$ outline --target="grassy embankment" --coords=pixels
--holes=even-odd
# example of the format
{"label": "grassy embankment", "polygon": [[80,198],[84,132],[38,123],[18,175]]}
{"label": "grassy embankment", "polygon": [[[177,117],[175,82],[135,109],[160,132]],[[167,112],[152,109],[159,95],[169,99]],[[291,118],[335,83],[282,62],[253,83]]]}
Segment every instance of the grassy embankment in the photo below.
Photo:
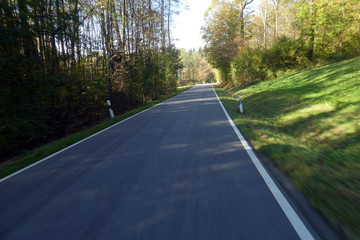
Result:
{"label": "grassy embankment", "polygon": [[4,177],[8,175],[48,156],[89,136],[106,128],[116,123],[140,112],[157,104],[175,96],[186,90],[190,89],[192,87],[178,87],[176,92],[170,95],[153,102],[150,102],[138,108],[132,110],[123,114],[117,116],[113,119],[108,119],[96,125],[65,137],[37,148],[30,151],[25,151],[21,154],[10,160],[0,163],[0,178]]}
{"label": "grassy embankment", "polygon": [[[284,172],[292,179],[294,184],[305,194],[313,205],[339,230],[343,231],[349,239],[360,239],[360,58],[354,59],[299,72],[286,77],[271,80],[243,88],[239,87],[232,87],[216,88],[218,95],[236,124],[258,152],[267,156]],[[245,114],[240,116],[236,97],[239,93],[242,96]]]}

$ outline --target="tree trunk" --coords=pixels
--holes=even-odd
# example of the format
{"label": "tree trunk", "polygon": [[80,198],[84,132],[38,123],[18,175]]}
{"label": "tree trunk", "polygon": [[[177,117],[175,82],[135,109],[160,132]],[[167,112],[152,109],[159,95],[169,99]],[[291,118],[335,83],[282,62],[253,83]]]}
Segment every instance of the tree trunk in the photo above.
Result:
{"label": "tree trunk", "polygon": [[160,16],[160,20],[161,36],[161,46],[163,50],[165,47],[165,36],[166,36],[164,24],[165,18],[164,16],[165,12],[165,3],[164,1],[166,0],[161,0],[161,4],[160,8],[161,6],[160,12],[161,10]]}
{"label": "tree trunk", "polygon": [[114,25],[116,36],[118,42],[118,46],[119,48],[121,53],[123,53],[124,52],[122,40],[119,28],[119,22],[118,15],[116,9],[115,4],[116,3],[112,2],[113,14],[114,21]]}
{"label": "tree trunk", "polygon": [[171,13],[171,4],[172,0],[169,0],[168,5],[168,17],[167,21],[168,27],[168,43],[170,47],[171,45],[171,33],[170,29]]}
{"label": "tree trunk", "polygon": [[309,5],[310,19],[311,23],[310,21],[309,41],[309,49],[308,56],[310,61],[313,61],[314,53],[314,41],[315,37],[314,26],[315,25],[314,21],[313,4],[313,0],[309,0],[311,1],[308,1]]}

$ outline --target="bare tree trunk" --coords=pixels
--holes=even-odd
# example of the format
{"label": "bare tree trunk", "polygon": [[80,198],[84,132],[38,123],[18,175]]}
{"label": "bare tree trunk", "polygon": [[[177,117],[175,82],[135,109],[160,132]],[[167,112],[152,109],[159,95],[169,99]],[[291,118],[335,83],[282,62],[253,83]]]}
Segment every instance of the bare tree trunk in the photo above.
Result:
{"label": "bare tree trunk", "polygon": [[168,43],[170,47],[171,45],[171,33],[170,29],[171,13],[171,4],[172,0],[169,0],[168,5],[168,17],[167,21],[168,27]]}
{"label": "bare tree trunk", "polygon": [[64,57],[65,54],[64,44],[63,33],[63,24],[61,20],[60,11],[60,5],[59,0],[56,0],[56,11],[57,15],[58,27],[60,29],[58,29],[60,41],[61,48],[61,52]]}
{"label": "bare tree trunk", "polygon": [[262,2],[261,11],[260,9],[260,14],[262,19],[263,27],[263,47],[266,48],[267,46],[267,31],[266,33],[267,27],[267,21],[268,15],[267,17],[268,11],[268,5],[267,0],[266,0]]}
{"label": "bare tree trunk", "polygon": [[315,37],[314,26],[314,21],[313,4],[313,0],[307,0],[309,5],[310,19],[311,23],[310,24],[310,28],[309,47],[309,60],[311,61],[313,60],[314,50],[314,41]]}
{"label": "bare tree trunk", "polygon": [[161,10],[160,16],[160,20],[161,34],[160,32],[161,36],[161,47],[164,48],[165,48],[165,35],[166,37],[164,24],[165,18],[164,16],[165,12],[165,4],[164,0],[161,0],[161,4],[160,8],[161,6],[160,12]]}
{"label": "bare tree trunk", "polygon": [[275,25],[274,34],[275,42],[277,41],[278,35],[278,14],[280,6],[281,5],[283,0],[272,0],[273,4],[274,4],[275,12]]}
{"label": "bare tree trunk", "polygon": [[106,19],[106,31],[108,36],[107,40],[108,38],[106,45],[107,43],[107,50],[108,56],[110,59],[113,53],[113,47],[114,49],[113,42],[113,36],[112,32],[113,26],[112,27],[113,23],[112,12],[110,1],[110,0],[107,1]]}
{"label": "bare tree trunk", "polygon": [[278,7],[276,7],[275,12],[275,41],[277,41],[278,35]]}
{"label": "bare tree trunk", "polygon": [[126,48],[126,27],[125,23],[126,19],[126,0],[123,0],[122,11],[122,32],[123,42],[122,40],[123,46],[124,54],[125,56]]}
{"label": "bare tree trunk", "polygon": [[[129,16],[129,12],[130,11],[126,10],[125,15],[125,21],[127,32],[126,30],[127,34],[127,48],[129,53],[131,53],[131,48],[130,44],[131,40],[130,36],[130,32],[129,21],[130,23]],[[129,3],[128,6],[130,5]]]}
{"label": "bare tree trunk", "polygon": [[238,1],[240,2],[240,25],[241,23],[240,30],[240,34],[243,39],[245,38],[245,13],[246,7],[254,1],[255,0],[242,0]]}
{"label": "bare tree trunk", "polygon": [[73,21],[71,41],[71,65],[74,66],[75,64],[75,43],[77,42],[78,34],[79,19],[78,10],[78,0],[75,0],[74,5],[73,16]]}
{"label": "bare tree trunk", "polygon": [[[109,18],[105,19],[105,9],[104,7],[101,11],[100,16],[101,14],[101,29],[103,41],[103,48],[104,62],[105,60],[104,67],[104,72],[107,72],[108,88],[108,93],[110,101],[112,98],[112,84],[110,70],[110,62],[109,60],[111,56],[110,53],[110,38],[108,30],[106,26],[109,25],[105,23],[106,20],[109,21]],[[108,16],[108,12],[106,15]]]}
{"label": "bare tree trunk", "polygon": [[123,45],[121,36],[119,28],[119,22],[118,15],[116,10],[117,10],[114,2],[112,2],[113,14],[114,22],[114,26],[117,40],[119,49],[120,49],[120,53],[121,52],[125,51],[123,49]]}
{"label": "bare tree trunk", "polygon": [[136,36],[135,43],[136,41],[135,46],[135,51],[137,54],[140,48],[141,48],[140,44],[141,30],[140,30],[141,28],[140,23],[141,15],[141,11],[139,6],[137,6],[136,11],[136,21],[135,28]]}
{"label": "bare tree trunk", "polygon": [[151,19],[153,14],[152,13],[152,7],[151,0],[148,0],[148,11],[149,15],[148,22],[148,49],[151,49],[151,43],[152,33],[152,29],[153,25],[151,21],[152,21]]}

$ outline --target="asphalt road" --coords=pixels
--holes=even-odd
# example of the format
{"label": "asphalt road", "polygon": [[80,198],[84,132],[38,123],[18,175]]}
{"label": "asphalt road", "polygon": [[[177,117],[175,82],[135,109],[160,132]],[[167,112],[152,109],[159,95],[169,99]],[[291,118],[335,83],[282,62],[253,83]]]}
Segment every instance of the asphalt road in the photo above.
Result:
{"label": "asphalt road", "polygon": [[[186,240],[195,239],[300,239],[299,235],[258,171],[227,119],[216,97],[211,85],[198,85],[190,90],[166,102],[115,126],[54,156],[47,160],[0,183],[0,239],[182,239]],[[310,235],[304,234],[301,238],[308,239]]]}

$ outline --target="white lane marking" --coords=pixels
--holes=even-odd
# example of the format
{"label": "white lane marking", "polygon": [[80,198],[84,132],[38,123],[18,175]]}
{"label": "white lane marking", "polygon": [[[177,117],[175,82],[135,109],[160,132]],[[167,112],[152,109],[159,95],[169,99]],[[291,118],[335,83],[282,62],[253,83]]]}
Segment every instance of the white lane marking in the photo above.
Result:
{"label": "white lane marking", "polygon": [[268,173],[254,153],[252,149],[247,142],[236,126],[223,105],[218,96],[212,85],[213,91],[215,94],[221,107],[225,114],[232,127],[249,156],[271,192],[290,222],[300,238],[300,239],[305,240],[310,240],[314,239],[312,235],[309,231],[296,213],[287,200],[276,185]]}
{"label": "white lane marking", "polygon": [[[61,153],[85,141],[91,138],[120,124],[135,117],[152,109],[171,100],[172,98],[171,98],[162,102],[140,112],[127,118],[104,129],[86,138],[79,141],[48,156],[34,163],[15,172],[11,174],[0,179],[0,183],[1,183],[27,170]],[[191,88],[187,90],[173,97],[173,98],[181,95],[188,91],[192,89],[193,88]]]}

